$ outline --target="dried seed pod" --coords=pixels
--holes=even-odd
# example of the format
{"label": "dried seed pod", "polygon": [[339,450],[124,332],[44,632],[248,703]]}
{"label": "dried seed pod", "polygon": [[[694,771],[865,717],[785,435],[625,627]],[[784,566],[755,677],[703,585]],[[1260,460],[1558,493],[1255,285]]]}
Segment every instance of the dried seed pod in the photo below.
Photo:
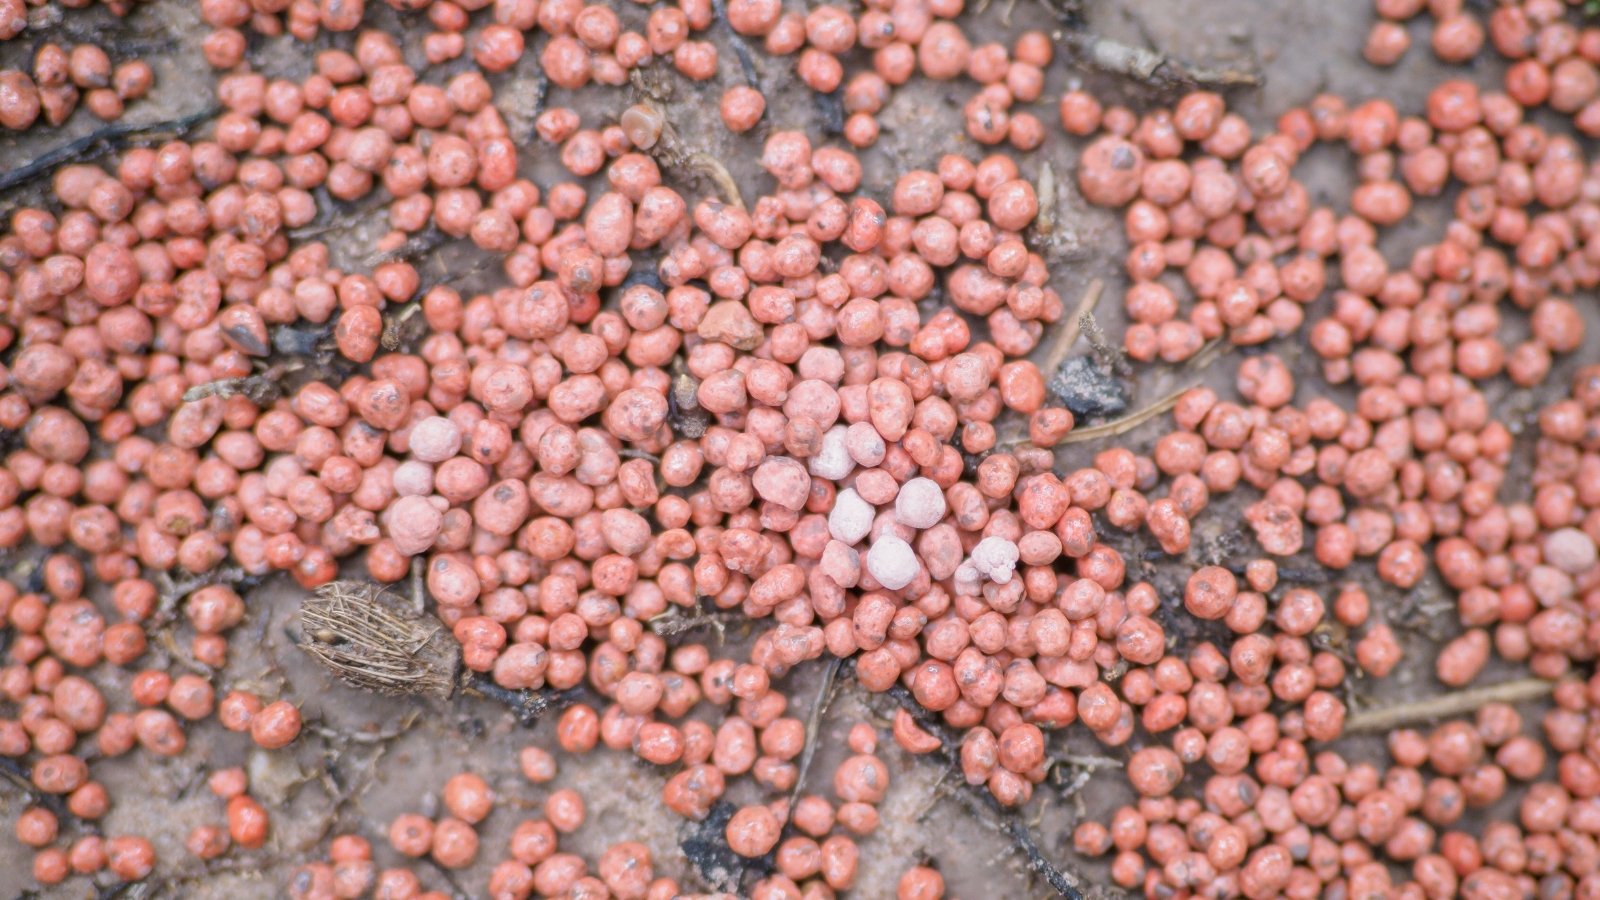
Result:
{"label": "dried seed pod", "polygon": [[448,699],[457,689],[461,658],[460,646],[439,620],[412,608],[406,600],[376,584],[351,581],[334,581],[316,590],[301,607],[301,648],[326,666],[344,682],[356,688],[394,695],[428,695]]}

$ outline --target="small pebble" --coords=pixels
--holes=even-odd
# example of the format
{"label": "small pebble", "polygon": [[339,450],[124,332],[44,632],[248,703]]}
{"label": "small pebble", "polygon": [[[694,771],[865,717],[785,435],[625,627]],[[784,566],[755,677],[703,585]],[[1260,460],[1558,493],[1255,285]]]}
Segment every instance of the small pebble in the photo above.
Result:
{"label": "small pebble", "polygon": [[944,516],[947,510],[947,504],[942,490],[936,482],[926,477],[918,477],[909,480],[901,487],[895,501],[895,519],[901,524],[918,529],[925,529],[937,524]]}
{"label": "small pebble", "polygon": [[847,478],[856,466],[847,446],[847,426],[837,425],[824,432],[819,451],[807,461],[808,470],[812,476],[837,482]]}
{"label": "small pebble", "polygon": [[848,545],[853,545],[863,539],[870,532],[876,513],[875,508],[860,497],[853,488],[847,488],[836,495],[834,508],[830,512],[828,521],[829,532],[834,539]]}
{"label": "small pebble", "polygon": [[1577,528],[1567,527],[1552,532],[1544,539],[1543,550],[1546,562],[1567,574],[1576,575],[1586,571],[1596,564],[1597,552],[1595,542],[1585,532]]}
{"label": "small pebble", "polygon": [[867,555],[866,569],[886,589],[897,590],[906,586],[916,577],[919,567],[919,562],[911,545],[893,535],[884,535],[873,544]]}
{"label": "small pebble", "polygon": [[1016,544],[1003,538],[991,536],[985,538],[974,547],[970,559],[975,569],[982,575],[999,584],[1006,584],[1011,580],[1019,554]]}

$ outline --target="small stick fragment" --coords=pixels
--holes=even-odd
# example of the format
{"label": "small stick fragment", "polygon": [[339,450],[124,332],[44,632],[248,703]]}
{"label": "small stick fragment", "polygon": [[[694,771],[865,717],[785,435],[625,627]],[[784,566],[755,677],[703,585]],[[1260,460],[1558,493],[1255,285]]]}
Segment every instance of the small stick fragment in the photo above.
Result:
{"label": "small stick fragment", "polygon": [[1520,704],[1542,699],[1550,694],[1554,686],[1553,682],[1535,678],[1525,678],[1494,685],[1423,698],[1390,706],[1353,713],[1345,721],[1344,734],[1388,731],[1399,727],[1438,720],[1473,712],[1490,703]]}
{"label": "small stick fragment", "polygon": [[1131,368],[1128,364],[1121,349],[1111,344],[1101,328],[1100,328],[1092,310],[1083,313],[1077,317],[1077,324],[1101,365],[1116,374],[1125,376],[1131,373]]}
{"label": "small stick fragment", "polygon": [[27,773],[20,764],[7,757],[0,757],[0,780],[10,781],[16,788],[20,795],[25,796],[33,803],[43,807],[54,815],[63,823],[76,823],[79,819],[69,811],[59,796],[39,791],[32,782]]}
{"label": "small stick fragment", "polygon": [[32,160],[6,172],[0,174],[0,193],[50,174],[57,168],[70,162],[80,162],[137,140],[180,138],[199,125],[215,117],[221,112],[220,108],[211,108],[177,119],[140,125],[124,123],[113,124],[100,128],[89,134],[46,152]]}
{"label": "small stick fragment", "polygon": [[1225,352],[1226,342],[1221,338],[1216,338],[1204,344],[1186,364],[1187,368],[1198,371],[1208,366]]}
{"label": "small stick fragment", "polygon": [[1188,64],[1148,48],[1132,46],[1101,36],[1079,31],[1068,31],[1060,39],[1073,50],[1080,64],[1102,71],[1127,77],[1162,88],[1258,86],[1264,81],[1259,73],[1228,68],[1216,69]]}
{"label": "small stick fragment", "polygon": [[695,152],[688,157],[687,164],[701,171],[714,183],[727,202],[741,210],[746,210],[746,206],[736,182],[723,164],[713,156],[703,152]]}
{"label": "small stick fragment", "polygon": [[1123,434],[1173,408],[1180,397],[1192,388],[1186,387],[1177,390],[1157,400],[1153,403],[1120,419],[1100,425],[1071,431],[1060,440],[1062,444],[1083,442]]}
{"label": "small stick fragment", "polygon": [[822,720],[833,698],[838,676],[843,663],[843,657],[834,657],[825,670],[815,701],[806,721],[804,746],[798,766],[796,780],[789,797],[789,816],[792,820],[795,805],[803,789],[817,744]]}
{"label": "small stick fragment", "polygon": [[411,260],[432,252],[451,240],[436,228],[430,226],[427,230],[410,237],[397,247],[370,255],[364,263],[369,267],[392,262]]}
{"label": "small stick fragment", "polygon": [[1082,318],[1094,309],[1104,290],[1104,282],[1098,278],[1091,281],[1085,290],[1070,320],[1063,324],[1060,330],[1054,338],[1049,352],[1046,356],[1041,371],[1046,379],[1051,379],[1066,359],[1081,330]]}
{"label": "small stick fragment", "polygon": [[380,337],[380,344],[385,350],[394,351],[399,350],[405,342],[404,330],[421,310],[420,301],[412,300],[406,302],[398,311],[384,319],[384,327]]}
{"label": "small stick fragment", "polygon": [[524,727],[533,727],[549,713],[565,709],[577,699],[579,689],[558,690],[548,687],[536,690],[512,690],[500,686],[487,676],[474,673],[466,687],[466,691],[500,702],[510,708]]}
{"label": "small stick fragment", "polygon": [[252,376],[222,379],[197,385],[188,389],[182,398],[185,403],[194,402],[214,396],[224,399],[239,395],[245,396],[258,406],[263,407],[269,405],[281,395],[280,377],[282,372],[275,369]]}
{"label": "small stick fragment", "polygon": [[747,86],[758,89],[760,87],[758,75],[749,46],[738,32],[734,30],[729,22],[725,0],[712,0],[713,13],[717,21],[727,27],[729,42],[740,65],[742,75]]}
{"label": "small stick fragment", "polygon": [[1055,229],[1058,200],[1058,185],[1054,170],[1049,162],[1044,162],[1041,168],[1037,193],[1039,210],[1035,220],[1035,230],[1040,236],[1050,237]]}
{"label": "small stick fragment", "polygon": [[719,611],[708,612],[697,607],[687,610],[682,607],[673,606],[666,611],[651,618],[648,623],[652,631],[663,637],[670,637],[702,627],[709,626],[717,632],[719,644],[724,638],[727,625],[742,618],[731,614]]}
{"label": "small stick fragment", "polygon": [[[985,810],[999,818],[996,827],[1006,834],[1027,859],[1030,867],[1045,880],[1058,895],[1073,900],[1084,900],[1079,878],[1058,868],[1043,855],[1027,826],[1015,812],[1004,809],[989,791],[980,785],[955,793],[974,813]],[[942,722],[929,714],[906,687],[896,683],[887,694],[913,717],[920,726],[940,741],[940,754],[951,768],[960,768],[959,743]]]}

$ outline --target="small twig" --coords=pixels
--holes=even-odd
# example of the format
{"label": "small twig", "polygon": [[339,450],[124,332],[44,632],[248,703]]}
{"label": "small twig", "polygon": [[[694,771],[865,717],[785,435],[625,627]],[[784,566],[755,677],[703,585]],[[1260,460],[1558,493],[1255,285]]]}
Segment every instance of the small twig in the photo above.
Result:
{"label": "small twig", "polygon": [[453,900],[460,900],[472,896],[462,885],[451,870],[438,863],[429,855],[420,859],[431,868],[451,887]]}
{"label": "small twig", "polygon": [[1082,6],[1082,0],[1041,0],[1042,4],[1055,14],[1057,18],[1065,28],[1077,28],[1081,26],[1083,13]]}
{"label": "small twig", "polygon": [[1054,170],[1047,160],[1041,167],[1037,191],[1038,203],[1038,211],[1034,223],[1035,232],[1043,237],[1050,237],[1055,229],[1058,206],[1058,185]]}
{"label": "small twig", "polygon": [[46,809],[63,822],[77,822],[77,817],[71,814],[59,796],[38,791],[23,768],[11,758],[0,756],[0,778],[11,782],[33,803]]}
{"label": "small twig", "polygon": [[224,399],[240,395],[245,396],[258,406],[263,407],[269,405],[282,394],[281,380],[282,368],[274,367],[256,375],[222,379],[205,383],[189,388],[182,397],[184,403],[195,402],[214,396]]}
{"label": "small twig", "polygon": [[1216,69],[1189,64],[1148,48],[1131,46],[1102,36],[1080,31],[1065,31],[1059,39],[1072,49],[1079,64],[1101,71],[1131,78],[1161,88],[1256,86],[1264,82],[1259,73],[1229,68]]}
{"label": "small twig", "polygon": [[221,111],[217,107],[176,119],[140,125],[121,123],[104,126],[85,136],[48,151],[32,160],[0,175],[0,193],[52,173],[58,167],[73,162],[82,162],[92,157],[139,139],[182,137],[198,125],[213,118]]}
{"label": "small twig", "polygon": [[1071,431],[1060,440],[1061,444],[1076,443],[1123,434],[1156,417],[1172,409],[1180,397],[1191,388],[1187,387],[1177,390],[1159,399],[1150,405],[1117,420],[1099,425]]}
{"label": "small twig", "polygon": [[1187,362],[1186,367],[1196,371],[1203,369],[1218,358],[1226,351],[1227,343],[1224,339],[1219,337],[1212,340],[1203,345]]}
{"label": "small twig", "polygon": [[414,259],[432,252],[451,240],[436,228],[431,226],[425,230],[408,238],[399,246],[389,250],[371,254],[365,261],[366,266],[371,267],[386,263]]}
{"label": "small twig", "polygon": [[1076,317],[1077,323],[1096,358],[1104,368],[1116,374],[1125,376],[1132,373],[1122,350],[1112,344],[1099,326],[1092,309]]}
{"label": "small twig", "polygon": [[843,663],[843,657],[833,657],[825,670],[817,695],[806,722],[804,747],[798,765],[796,780],[789,797],[789,815],[792,819],[796,802],[803,790],[817,745],[821,724],[826,712],[832,701],[837,683],[837,678]]}
{"label": "small twig", "polygon": [[[965,805],[976,813],[989,813],[1000,819],[996,825],[1027,858],[1030,868],[1042,877],[1060,896],[1073,900],[1083,900],[1079,878],[1058,868],[1043,855],[1027,826],[1014,811],[1005,809],[989,791],[980,785],[955,792]],[[960,767],[959,743],[943,723],[926,711],[906,687],[896,683],[887,694],[914,718],[919,726],[940,741],[939,752],[948,767]]]}
{"label": "small twig", "polygon": [[348,733],[339,731],[320,724],[307,726],[309,729],[330,742],[346,742],[360,744],[381,744],[399,737],[408,731],[420,716],[421,710],[412,708],[394,727],[375,733],[356,732]]}
{"label": "small twig", "polygon": [[403,330],[421,311],[420,299],[406,301],[394,314],[384,317],[384,325],[380,338],[380,344],[383,348],[392,352],[400,349],[405,342]]}
{"label": "small twig", "polygon": [[736,182],[723,164],[712,155],[702,152],[696,152],[689,155],[686,161],[690,166],[699,169],[712,181],[723,195],[725,201],[742,211],[747,209]]}
{"label": "small twig", "polygon": [[1525,678],[1494,685],[1429,697],[1385,707],[1354,713],[1345,720],[1344,734],[1385,731],[1412,724],[1447,718],[1473,712],[1490,703],[1518,704],[1539,700],[1551,693],[1555,683],[1543,679]]}
{"label": "small twig", "polygon": [[215,670],[210,666],[196,659],[180,645],[171,629],[165,627],[158,630],[159,640],[163,647],[172,658],[185,668],[196,674],[209,678],[215,674]]}
{"label": "small twig", "polygon": [[717,632],[719,644],[724,638],[728,624],[742,620],[744,616],[720,611],[706,611],[696,607],[689,611],[682,607],[674,606],[648,620],[648,624],[657,635],[664,637],[670,637],[702,627],[710,627]]}
{"label": "small twig", "polygon": [[725,0],[712,0],[712,7],[715,19],[727,28],[728,40],[739,62],[746,86],[759,89],[759,80],[751,52],[748,45],[740,34],[734,30],[728,20]]}
{"label": "small twig", "polygon": [[1090,282],[1084,291],[1077,306],[1069,320],[1063,324],[1054,338],[1041,370],[1047,380],[1052,378],[1065,360],[1079,335],[1084,316],[1092,312],[1103,293],[1104,282],[1097,278]]}
{"label": "small twig", "polygon": [[544,688],[537,690],[511,690],[494,683],[489,677],[474,672],[464,687],[465,692],[473,693],[498,701],[510,708],[524,727],[532,728],[548,713],[562,710],[574,703],[581,691],[577,688],[559,690],[552,688]]}
{"label": "small twig", "polygon": [[421,555],[412,558],[410,574],[411,578],[410,594],[414,616],[420,616],[426,611],[426,592],[424,588],[423,561]]}
{"label": "small twig", "polygon": [[1070,754],[1057,758],[1057,761],[1078,768],[1092,771],[1101,769],[1118,768],[1124,768],[1124,763],[1120,760],[1110,757],[1095,755],[1084,755]]}

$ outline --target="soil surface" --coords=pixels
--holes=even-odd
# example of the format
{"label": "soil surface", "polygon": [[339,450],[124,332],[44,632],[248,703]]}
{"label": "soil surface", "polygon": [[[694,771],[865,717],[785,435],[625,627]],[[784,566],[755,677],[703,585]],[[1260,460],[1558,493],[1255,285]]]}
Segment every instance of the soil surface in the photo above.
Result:
{"label": "soil surface", "polygon": [[[144,834],[154,842],[161,862],[149,882],[116,892],[76,878],[58,888],[30,894],[31,853],[11,836],[28,798],[0,780],[0,897],[175,897],[241,900],[282,896],[294,866],[324,856],[330,835],[355,831],[371,839],[379,867],[399,862],[383,836],[400,812],[436,813],[444,780],[461,770],[482,774],[502,799],[479,830],[483,849],[475,866],[451,873],[418,865],[426,887],[479,897],[517,822],[537,814],[548,791],[519,775],[516,751],[530,743],[556,751],[552,721],[523,728],[502,704],[474,695],[439,701],[378,697],[344,687],[298,649],[295,615],[304,593],[285,577],[247,590],[248,618],[234,633],[229,664],[214,682],[301,704],[307,728],[291,749],[267,753],[211,720],[190,729],[187,751],[167,760],[137,752],[92,766],[114,799],[103,832]],[[1446,76],[1499,84],[1494,64],[1445,68],[1432,59],[1421,25],[1402,64],[1379,72],[1358,58],[1372,14],[1366,3],[1314,0],[1086,0],[1084,29],[1200,65],[1261,73],[1263,85],[1229,89],[1229,103],[1259,127],[1325,89],[1349,98],[1389,97],[1404,115],[1421,111],[1428,90]],[[879,830],[861,842],[861,875],[854,897],[891,898],[898,875],[918,861],[936,860],[955,898],[1053,897],[991,813],[970,803],[963,779],[936,756],[911,757],[887,739],[893,700],[867,694],[845,675],[824,692],[826,661],[803,665],[780,683],[798,716],[829,696],[806,789],[824,791],[851,724],[864,720],[883,728],[879,749],[893,778]],[[769,129],[800,128],[821,142],[838,115],[790,75],[790,62],[753,54],[754,68],[769,105],[764,123],[748,136],[733,136],[711,119],[724,82],[695,85],[665,73],[630,90],[549,91],[545,103],[579,107],[586,124],[612,120],[644,90],[665,106],[679,146],[723,160],[747,197],[764,184],[756,162]],[[153,95],[131,105],[124,123],[159,123],[206,110],[212,102],[214,76],[198,53],[205,30],[191,1],[153,0],[122,21],[96,10],[68,11],[61,26],[0,46],[0,67],[25,67],[39,41],[97,40],[115,55],[143,55],[157,72]],[[664,775],[629,755],[603,751],[572,759],[558,752],[561,786],[577,788],[587,802],[587,824],[563,844],[591,859],[616,839],[637,839],[650,846],[659,873],[675,876],[688,888],[709,888],[680,846],[693,833],[659,802]],[[1107,750],[1076,725],[1050,738],[1057,769],[1020,816],[1046,859],[1082,880],[1086,895],[1111,896],[1105,861],[1080,858],[1071,851],[1071,828],[1086,817],[1103,820],[1132,796],[1117,768],[1135,746]],[[1052,284],[1071,305],[1094,278],[1106,282],[1096,318],[1113,345],[1120,344],[1123,238],[1114,214],[1088,207],[1071,185],[1079,144],[1052,126],[1042,149],[1019,160],[1025,177],[1038,181],[1048,165],[1059,187]],[[1366,561],[1345,574],[1365,582],[1377,613],[1398,629],[1407,653],[1400,670],[1381,683],[1352,681],[1347,692],[1354,709],[1443,691],[1432,676],[1435,649],[1456,633],[1452,600],[1433,574],[1408,593],[1380,583]],[[864,155],[866,191],[885,195],[897,172],[932,166],[947,151],[981,152],[963,133],[960,109],[972,86],[919,82],[897,90],[881,117],[883,138]],[[1255,497],[1241,488],[1197,518],[1191,559],[1167,560],[1143,537],[1123,537],[1118,547],[1179,613],[1162,619],[1179,644],[1227,637],[1198,627],[1180,611],[1183,579],[1196,563],[1243,562],[1254,549],[1238,511]],[[265,847],[200,865],[182,847],[195,825],[223,822],[222,806],[204,786],[210,769],[246,766],[253,794],[271,810],[272,833]],[[346,207],[324,199],[323,234],[339,266],[358,267],[387,226],[373,202]],[[1231,396],[1236,354],[1202,366],[1141,367],[1127,386],[1130,410],[1200,380]],[[1055,123],[1054,98],[1078,83],[1143,108],[1172,96],[1073,66],[1064,48],[1050,70],[1040,117]],[[982,0],[965,18],[975,42],[1057,25],[1052,10],[1035,0]],[[1561,359],[1539,395],[1502,385],[1492,393],[1497,417],[1523,432],[1549,394],[1564,392],[1572,369],[1600,358],[1600,341]],[[424,278],[452,278],[463,292],[495,286],[499,268],[468,245],[447,244],[419,262]],[[0,136],[0,174],[104,125],[81,109],[64,127]],[[537,98],[535,52],[512,71],[492,78],[509,124],[529,135]],[[1319,148],[1297,172],[1320,202],[1348,195],[1348,159]],[[1386,240],[1395,260],[1444,227],[1448,198],[1418,204],[1409,222]],[[250,59],[269,75],[303,75],[312,55],[282,39],[255,39]],[[1323,388],[1312,356],[1282,342],[1270,347],[1297,370],[1301,403]],[[548,145],[523,141],[525,171],[544,187],[560,168]],[[1307,558],[1283,562],[1286,579],[1326,587],[1330,577]],[[129,672],[104,664],[91,672],[112,697],[125,697]],[[1104,441],[1069,445],[1059,455],[1062,472],[1086,464]],[[1114,439],[1145,453],[1163,426],[1161,418]],[[0,195],[0,214],[41,196],[46,180]],[[1346,738],[1338,747],[1357,759],[1382,754],[1381,738]],[[32,563],[26,550],[0,559],[0,571],[24,583]],[[668,175],[702,195],[717,189],[691,170]],[[381,3],[368,16],[399,30],[404,21]],[[744,632],[736,625],[726,634],[726,652],[742,652]],[[711,31],[726,59],[734,58],[726,28]],[[754,787],[741,781],[726,799],[740,804]],[[625,22],[642,21],[644,8],[622,3]],[[682,639],[716,640],[707,628]],[[152,639],[155,667],[165,651]],[[349,44],[349,34],[320,40]],[[1073,352],[1091,352],[1081,337]]]}

